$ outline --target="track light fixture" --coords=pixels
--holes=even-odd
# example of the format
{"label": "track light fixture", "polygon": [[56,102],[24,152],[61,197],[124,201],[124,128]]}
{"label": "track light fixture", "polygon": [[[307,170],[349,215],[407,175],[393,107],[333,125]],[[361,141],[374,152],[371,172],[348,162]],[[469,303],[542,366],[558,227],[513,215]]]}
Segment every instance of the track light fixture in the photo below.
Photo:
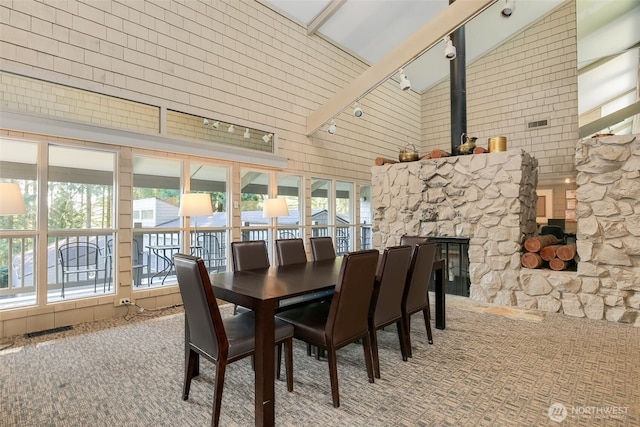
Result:
{"label": "track light fixture", "polygon": [[209,120],[205,118],[204,120],[203,118],[203,126],[206,127],[209,125]]}
{"label": "track light fixture", "polygon": [[248,128],[245,128],[245,133],[244,131],[243,137],[246,139],[250,139],[251,137],[251,135]]}
{"label": "track light fixture", "polygon": [[407,91],[411,88],[411,84],[409,80],[404,73],[403,69],[402,68],[399,70],[400,74],[400,87],[403,91]]}
{"label": "track light fixture", "polygon": [[506,19],[508,19],[513,13],[515,9],[515,0],[505,0],[505,3],[500,12],[500,17]]}
{"label": "track light fixture", "polygon": [[446,59],[450,60],[450,61],[456,58],[457,53],[456,52],[456,47],[454,46],[450,36],[446,36],[443,40],[445,43],[445,49],[444,54]]}
{"label": "track light fixture", "polygon": [[335,120],[332,120],[332,122],[330,126],[329,126],[327,130],[328,134],[333,135],[335,134],[337,129],[337,124],[336,126]]}
{"label": "track light fixture", "polygon": [[265,134],[262,138],[262,139],[265,143],[269,143],[270,142],[272,137],[273,137],[273,134]]}
{"label": "track light fixture", "polygon": [[354,117],[359,118],[363,116],[363,112],[357,102],[355,104],[353,113]]}
{"label": "track light fixture", "polygon": [[220,124],[218,121],[217,121],[213,123],[212,126],[213,129],[218,129]]}
{"label": "track light fixture", "polygon": [[227,132],[230,133],[234,133],[235,129],[233,124],[232,124],[228,127]]}

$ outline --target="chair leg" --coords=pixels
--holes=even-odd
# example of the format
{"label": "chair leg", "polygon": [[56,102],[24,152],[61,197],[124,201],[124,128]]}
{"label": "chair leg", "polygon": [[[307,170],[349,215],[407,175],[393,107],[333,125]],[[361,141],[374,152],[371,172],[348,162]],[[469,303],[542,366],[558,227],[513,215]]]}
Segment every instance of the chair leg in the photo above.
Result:
{"label": "chair leg", "polygon": [[429,307],[428,307],[423,310],[423,312],[424,320],[429,344],[433,344],[433,339],[430,321],[430,312]]}
{"label": "chair leg", "polygon": [[371,343],[369,335],[365,334],[362,338],[365,362],[370,383],[374,383],[374,372],[372,358],[372,354]]}
{"label": "chair leg", "polygon": [[312,354],[312,348],[311,344],[307,343],[307,356],[311,356]]}
{"label": "chair leg", "polygon": [[338,381],[337,370],[337,356],[335,348],[327,348],[328,358],[328,363],[330,378],[332,398],[334,407],[337,408],[340,406],[339,397]]}
{"label": "chair leg", "polygon": [[[404,322],[401,317],[396,323],[399,341],[400,348],[402,357],[402,360],[406,362],[407,360],[405,341],[404,334]],[[373,343],[372,341],[372,345],[373,347]]]}
{"label": "chair leg", "polygon": [[369,330],[370,339],[371,343],[371,353],[373,360],[373,366],[375,378],[380,378],[380,372],[379,355],[377,337],[377,331],[374,326],[370,325]]}
{"label": "chair leg", "polygon": [[219,425],[220,411],[223,389],[224,383],[224,379],[226,368],[226,361],[219,361],[217,365],[216,373],[216,377],[214,385],[213,407],[212,410],[212,421],[211,426],[216,427]]}
{"label": "chair leg", "polygon": [[188,350],[188,354],[186,354],[185,367],[185,371],[183,389],[183,400],[187,400],[189,395],[191,382],[193,377],[196,376],[196,369],[195,369],[198,364],[199,358],[198,354],[192,350]]}
{"label": "chair leg", "polygon": [[410,358],[411,356],[412,358],[411,342],[410,335],[410,315],[403,313],[404,324],[405,328],[404,328],[406,356]]}
{"label": "chair leg", "polygon": [[285,360],[286,370],[287,390],[292,393],[293,389],[293,338],[290,338],[285,341]]}

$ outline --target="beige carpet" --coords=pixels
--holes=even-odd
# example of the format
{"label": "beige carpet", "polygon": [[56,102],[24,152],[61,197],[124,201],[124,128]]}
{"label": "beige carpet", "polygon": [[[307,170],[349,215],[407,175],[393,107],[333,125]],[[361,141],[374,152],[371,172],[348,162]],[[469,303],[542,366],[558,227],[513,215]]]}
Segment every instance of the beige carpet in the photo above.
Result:
{"label": "beige carpet", "polygon": [[[284,381],[276,383],[276,426],[601,426],[640,426],[640,328],[511,308],[499,308],[452,297],[447,299],[447,330],[434,330],[434,345],[428,345],[420,316],[414,316],[412,327],[413,358],[404,364],[399,355],[395,327],[380,333],[381,379],[369,385],[363,362],[361,345],[350,345],[338,353],[341,408],[332,408],[326,361],[307,357],[304,343],[296,342],[294,358],[294,393],[287,393]],[[0,426],[203,426],[209,424],[214,373],[213,365],[203,362],[200,377],[194,380],[189,401],[181,401],[183,366],[183,316],[178,308],[153,318],[142,317],[83,325],[63,333],[30,339],[18,338],[13,346],[0,352]],[[253,374],[249,360],[232,363],[227,372],[221,419],[222,426],[253,426]]]}

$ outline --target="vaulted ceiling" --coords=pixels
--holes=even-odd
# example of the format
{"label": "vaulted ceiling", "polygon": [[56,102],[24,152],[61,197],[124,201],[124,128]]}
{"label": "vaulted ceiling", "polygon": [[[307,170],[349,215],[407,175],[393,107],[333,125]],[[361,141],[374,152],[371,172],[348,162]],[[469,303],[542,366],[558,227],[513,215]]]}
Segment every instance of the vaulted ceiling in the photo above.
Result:
{"label": "vaulted ceiling", "polygon": [[[631,117],[640,111],[638,99],[638,70],[640,43],[640,0],[576,0],[578,52],[578,98],[580,115],[600,107],[604,116],[626,108],[631,112],[622,122],[616,124],[616,133],[631,133]],[[359,58],[374,68],[382,65],[400,45],[435,18],[442,19],[444,10],[455,5],[449,5],[449,0],[259,0],[264,4],[306,28],[309,35],[321,37]],[[566,0],[515,0],[515,10],[510,19],[500,19],[499,14],[505,0],[489,1],[489,6],[471,19],[465,24],[467,64],[472,62],[561,5]],[[422,93],[449,76],[449,63],[443,56],[445,45],[441,39],[435,43],[426,40],[425,50],[406,64],[391,64],[389,69],[398,69],[403,66],[411,81],[412,89]],[[368,84],[380,83],[370,79]],[[457,0],[470,4],[474,3],[466,0]],[[346,100],[345,104],[351,104],[353,100]],[[337,103],[334,109],[341,107]],[[327,116],[334,112],[327,111]]]}

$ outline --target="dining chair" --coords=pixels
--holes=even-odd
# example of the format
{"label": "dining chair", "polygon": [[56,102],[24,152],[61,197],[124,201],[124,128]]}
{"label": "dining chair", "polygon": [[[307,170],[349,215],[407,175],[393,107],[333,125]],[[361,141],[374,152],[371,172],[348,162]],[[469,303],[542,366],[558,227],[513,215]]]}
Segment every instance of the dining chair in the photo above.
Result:
{"label": "dining chair", "polygon": [[[262,240],[256,240],[252,241],[237,241],[231,243],[231,250],[233,271],[243,271],[270,267],[268,252],[266,241]],[[239,311],[250,311],[246,307],[238,307],[235,303],[234,306],[234,315]]]}
{"label": "dining chair", "polygon": [[[99,261],[100,247],[95,243],[84,241],[75,241],[60,245],[58,249],[58,257],[61,268],[61,297],[65,298],[65,285],[69,275],[75,275],[77,281],[84,275],[89,280],[93,280],[95,293],[97,290],[97,280],[100,270]],[[103,293],[106,289],[107,278],[105,277],[103,285]]]}
{"label": "dining chair", "polygon": [[310,237],[310,243],[312,251],[312,255],[313,261],[327,260],[336,258],[336,254],[334,246],[331,237],[325,236],[320,237]]}
{"label": "dining chair", "polygon": [[412,249],[414,248],[416,244],[424,243],[428,243],[429,242],[429,238],[425,236],[407,235],[402,235],[400,239],[400,245],[408,245],[412,247]]}
{"label": "dining chair", "polygon": [[[218,427],[226,367],[228,364],[255,354],[255,313],[251,311],[222,319],[209,277],[209,273],[202,258],[184,254],[174,254],[173,259],[185,313],[185,368],[182,400],[188,400],[192,378],[199,374],[199,359],[200,355],[216,365],[216,376],[214,384],[212,416],[212,425]],[[291,392],[293,388],[293,356],[292,347],[293,327],[284,321],[275,319],[275,341],[278,348],[285,344],[285,357],[287,389]]]}
{"label": "dining chair", "polygon": [[405,329],[405,340],[406,356],[412,357],[410,334],[410,318],[412,314],[422,311],[424,318],[427,335],[429,344],[433,344],[432,332],[430,322],[430,309],[428,289],[431,278],[437,247],[437,243],[420,243],[415,246],[413,251],[402,299],[402,314],[404,319]]}
{"label": "dining chair", "polygon": [[293,325],[294,329],[294,337],[327,351],[332,398],[334,407],[339,407],[339,397],[337,367],[337,349],[362,338],[364,358],[370,383],[374,382],[370,340],[367,321],[369,306],[361,301],[370,301],[372,293],[379,253],[375,250],[364,250],[345,254],[331,303],[316,303],[283,311],[275,316]]}
{"label": "dining chair", "polygon": [[380,379],[380,368],[377,335],[377,330],[394,323],[396,324],[402,358],[405,362],[407,358],[405,346],[405,327],[402,312],[402,299],[409,267],[411,260],[412,248],[408,245],[403,246],[389,247],[384,250],[375,279],[368,319],[369,334],[370,334],[375,377]]}
{"label": "dining chair", "polygon": [[287,265],[307,262],[307,259],[303,240],[299,238],[292,238],[288,239],[279,239],[275,240],[276,260],[277,265]]}

